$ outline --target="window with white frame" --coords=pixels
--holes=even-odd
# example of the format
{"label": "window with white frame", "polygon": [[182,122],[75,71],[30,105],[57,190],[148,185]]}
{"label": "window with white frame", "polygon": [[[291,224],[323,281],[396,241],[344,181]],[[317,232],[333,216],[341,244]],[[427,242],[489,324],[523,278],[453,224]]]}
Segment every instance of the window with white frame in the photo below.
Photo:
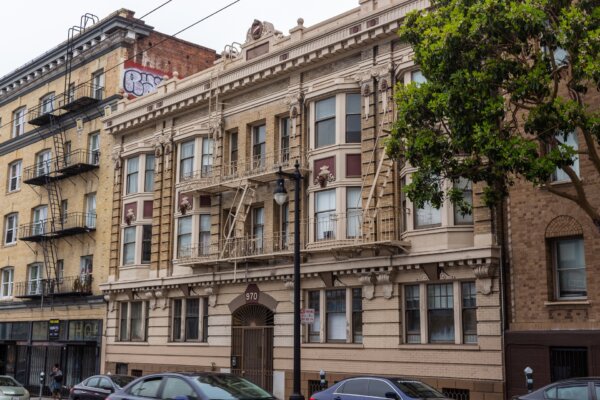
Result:
{"label": "window with white frame", "polygon": [[362,206],[361,187],[348,187],[346,190],[346,214],[347,218],[346,225],[346,238],[356,238],[360,236],[362,228]]}
{"label": "window with white frame", "polygon": [[404,332],[404,343],[435,343],[470,344],[477,343],[477,293],[474,281],[454,281],[441,283],[425,284],[408,284],[403,286],[404,299],[403,304]]}
{"label": "window with white frame", "polygon": [[103,69],[97,71],[92,74],[93,91],[92,94],[94,98],[98,100],[102,100],[104,91],[105,81],[105,75]]}
{"label": "window with white frame", "polygon": [[24,134],[25,130],[25,122],[26,108],[22,107],[13,112],[12,119],[12,132],[11,137],[16,137]]}
{"label": "window with white frame", "polygon": [[119,310],[119,341],[147,341],[147,334],[149,311],[149,302],[145,301],[137,301],[133,302],[121,302]]}
{"label": "window with white frame", "polygon": [[14,267],[6,267],[1,270],[0,297],[11,297],[13,292],[14,274]]}
{"label": "window with white frame", "polygon": [[261,125],[252,127],[252,158],[253,156],[252,168],[259,168],[265,166],[266,150],[266,124]]}
{"label": "window with white frame", "polygon": [[427,228],[441,226],[441,208],[436,208],[429,202],[425,202],[422,208],[415,207],[414,218],[414,229]]}
{"label": "window with white frame", "polygon": [[336,96],[315,102],[315,148],[318,148],[335,144],[336,140]]}
{"label": "window with white frame", "polygon": [[411,82],[413,82],[417,85],[420,85],[426,82],[427,82],[427,80],[423,74],[421,70],[416,70],[411,72]]}
{"label": "window with white frame", "polygon": [[328,190],[320,191],[315,193],[315,237],[316,241],[323,240],[330,240],[335,239],[336,235],[336,189],[330,189]]}
{"label": "window with white frame", "polygon": [[10,213],[5,218],[5,229],[4,244],[6,245],[15,244],[17,240],[18,222],[18,213]]}
{"label": "window with white frame", "polygon": [[454,310],[454,292],[452,283],[443,283],[441,284],[432,284],[427,286],[428,323],[429,343],[455,343]]}
{"label": "window with white frame", "polygon": [[315,320],[313,324],[309,325],[307,341],[312,342],[347,343],[362,343],[363,338],[362,309],[362,288],[335,288],[331,289],[312,290],[307,292],[309,307],[315,310]]}
{"label": "window with white frame", "polygon": [[46,175],[50,173],[51,163],[51,150],[45,150],[40,152],[36,156],[36,176],[42,176]]}
{"label": "window with white frame", "polygon": [[289,161],[290,155],[290,140],[291,122],[291,118],[288,117],[280,119],[280,159],[279,157],[280,162],[285,162]]}
{"label": "window with white frame", "polygon": [[346,94],[346,108],[345,131],[345,139],[346,143],[361,143],[361,95],[357,93],[353,93],[351,94]]}
{"label": "window with white frame", "polygon": [[476,289],[475,282],[461,282],[462,304],[462,315],[463,343],[477,343],[477,323],[476,312],[477,308],[476,297]]}
{"label": "window with white frame", "polygon": [[171,341],[193,341],[206,342],[208,337],[208,299],[203,297],[198,298],[172,299],[171,332]]}
{"label": "window with white frame", "polygon": [[191,252],[192,228],[192,216],[187,216],[178,218],[177,245],[177,254],[178,258],[190,256]]}
{"label": "window with white frame", "polygon": [[154,189],[154,183],[155,161],[155,155],[150,153],[145,155],[145,160],[144,183],[144,192],[152,192]]}
{"label": "window with white frame", "polygon": [[55,93],[49,93],[40,99],[40,115],[52,113],[54,110]]}
{"label": "window with white frame", "polygon": [[420,285],[405,285],[404,288],[405,324],[406,343],[421,343],[421,330],[420,307]]}
{"label": "window with white frame", "polygon": [[136,226],[125,227],[123,233],[123,265],[130,265],[135,263],[135,256],[136,234]]}
{"label": "window with white frame", "polygon": [[33,263],[28,266],[28,279],[27,294],[32,295],[38,295],[42,293],[42,263]]}
{"label": "window with white frame", "polygon": [[142,235],[141,258],[141,264],[149,264],[151,261],[151,251],[152,229],[152,225],[142,225]]}
{"label": "window with white frame", "polygon": [[[472,185],[470,180],[461,177],[458,181],[454,183],[454,188],[461,190],[463,194],[463,200],[467,203],[472,207],[473,202],[473,198]],[[473,216],[472,211],[468,214],[463,214],[459,208],[454,204],[454,225],[468,225],[473,224]]]}
{"label": "window with white frame", "polygon": [[82,282],[83,283],[87,282],[91,278],[93,271],[93,256],[91,255],[87,255],[85,256],[81,256],[80,259],[80,278]]}
{"label": "window with white frame", "polygon": [[555,282],[555,291],[557,300],[562,300],[576,298],[587,298],[586,268],[584,248],[584,242],[582,237],[568,237],[566,238],[558,238],[551,241]]}
{"label": "window with white frame", "polygon": [[18,160],[9,164],[8,185],[8,192],[12,192],[16,191],[20,189],[22,164],[22,160]]}
{"label": "window with white frame", "polygon": [[[578,143],[577,136],[576,132],[571,132],[567,134],[560,133],[555,136],[555,139],[561,144],[565,146],[570,147],[573,151],[577,152],[578,148]],[[570,178],[564,170],[560,168],[556,168],[551,178],[552,182],[557,182],[570,181]],[[579,156],[577,153],[572,156],[573,163],[570,167],[578,177],[580,173],[579,168]]]}
{"label": "window with white frame", "polygon": [[264,207],[256,207],[252,209],[252,219],[253,247],[254,251],[258,253],[262,252],[263,247],[264,235],[264,220],[265,216]]}
{"label": "window with white frame", "polygon": [[205,137],[202,141],[202,149],[201,168],[201,172],[202,176],[208,176],[212,173],[213,157],[213,140]]}
{"label": "window with white frame", "polygon": [[98,133],[89,134],[88,143],[89,158],[88,162],[93,165],[99,165],[100,149],[100,134]]}
{"label": "window with white frame", "polygon": [[127,159],[126,184],[126,194],[138,193],[139,164],[139,156],[135,156]]}
{"label": "window with white frame", "polygon": [[194,139],[180,144],[180,163],[179,174],[180,180],[191,177],[193,175],[194,161]]}
{"label": "window with white frame", "polygon": [[199,217],[199,255],[210,255],[211,235],[211,218],[210,214],[200,214]]}
{"label": "window with white frame", "polygon": [[289,242],[289,202],[285,202],[280,208],[280,229],[281,239],[280,243],[281,249],[287,249]]}
{"label": "window with white frame", "polygon": [[39,235],[43,234],[47,231],[46,226],[48,218],[48,210],[47,205],[42,205],[44,206],[39,206],[33,209],[33,235]]}
{"label": "window with white frame", "polygon": [[237,172],[238,158],[238,152],[239,154],[238,145],[238,131],[234,131],[230,133],[229,150],[230,148],[230,170],[226,172],[233,174]]}
{"label": "window with white frame", "polygon": [[85,226],[89,228],[96,228],[96,193],[88,193],[85,197],[86,212],[85,219]]}

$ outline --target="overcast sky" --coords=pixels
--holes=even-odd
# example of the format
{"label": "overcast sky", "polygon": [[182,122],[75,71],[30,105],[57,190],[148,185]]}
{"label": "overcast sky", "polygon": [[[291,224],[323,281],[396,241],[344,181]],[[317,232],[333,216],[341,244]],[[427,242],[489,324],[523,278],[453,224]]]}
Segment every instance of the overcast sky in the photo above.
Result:
{"label": "overcast sky", "polygon": [[[4,0],[2,4],[2,21],[0,25],[0,77],[5,75],[67,39],[68,28],[79,23],[81,15],[88,13],[95,14],[101,19],[119,8],[127,8],[135,11],[138,18],[167,1],[167,0],[11,0]],[[310,26],[358,6],[358,0],[241,0],[228,9],[199,24],[177,37],[215,49],[219,54],[225,45],[235,41],[244,43],[246,32],[254,19],[272,22],[276,29],[287,35],[299,17],[303,17],[305,26]],[[144,19],[148,23],[163,33],[172,34],[217,10],[234,0],[173,0]]]}

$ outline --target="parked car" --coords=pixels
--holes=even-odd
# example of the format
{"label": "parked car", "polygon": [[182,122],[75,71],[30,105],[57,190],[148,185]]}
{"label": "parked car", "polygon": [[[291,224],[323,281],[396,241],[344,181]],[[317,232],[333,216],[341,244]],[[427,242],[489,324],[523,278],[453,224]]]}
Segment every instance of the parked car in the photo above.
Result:
{"label": "parked car", "polygon": [[574,378],[555,382],[536,390],[528,394],[513,397],[513,400],[600,400],[600,377],[587,377],[585,378]]}
{"label": "parked car", "polygon": [[335,384],[326,390],[313,394],[309,400],[374,400],[375,398],[384,399],[402,400],[425,399],[444,399],[449,400],[440,392],[428,385],[417,380],[395,377],[359,376],[343,380]]}
{"label": "parked car", "polygon": [[245,379],[231,374],[206,372],[207,373],[163,373],[144,376],[135,380],[124,388],[110,395],[106,400],[147,400],[151,399],[182,400],[275,400],[271,393]]}
{"label": "parked car", "polygon": [[16,381],[13,377],[5,375],[0,375],[0,400],[29,400],[30,396],[28,390],[23,387],[20,383]]}
{"label": "parked car", "polygon": [[104,400],[110,394],[124,387],[137,378],[124,375],[96,375],[88,378],[70,389],[69,400]]}

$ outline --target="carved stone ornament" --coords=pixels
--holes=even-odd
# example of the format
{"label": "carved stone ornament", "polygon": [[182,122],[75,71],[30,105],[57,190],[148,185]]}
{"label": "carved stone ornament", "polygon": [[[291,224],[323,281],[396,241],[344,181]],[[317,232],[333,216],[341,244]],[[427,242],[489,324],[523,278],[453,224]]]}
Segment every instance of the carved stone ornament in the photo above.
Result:
{"label": "carved stone ornament", "polygon": [[474,266],[473,269],[474,274],[477,279],[477,288],[479,292],[485,295],[490,295],[492,292],[493,282],[493,278],[495,277],[497,269],[497,265],[493,264],[486,263],[484,264],[479,264]]}
{"label": "carved stone ornament", "polygon": [[303,101],[305,93],[301,92],[296,93],[288,94],[285,99],[285,103],[289,106],[289,113],[291,129],[290,135],[293,139],[296,135],[296,127],[298,120],[298,118],[301,114],[301,105]]}
{"label": "carved stone ornament", "polygon": [[392,272],[381,272],[377,274],[377,283],[380,284],[383,292],[383,296],[386,300],[392,298],[393,292]]}
{"label": "carved stone ornament", "polygon": [[111,153],[111,159],[113,162],[115,170],[116,170],[120,169],[122,164],[122,160],[121,156],[123,151],[119,148],[115,148]]}
{"label": "carved stone ornament", "polygon": [[214,115],[210,117],[208,124],[209,133],[213,136],[217,138],[221,137],[222,130],[224,123],[223,117],[220,115]]}
{"label": "carved stone ornament", "polygon": [[274,26],[272,23],[265,21],[260,21],[255,19],[250,27],[247,32],[246,43],[258,40],[263,37],[267,36],[271,34],[278,38],[282,38],[283,36],[282,32],[275,30]]}
{"label": "carved stone ornament", "polygon": [[209,297],[208,298],[208,303],[210,307],[215,307],[217,303],[217,301],[218,287],[214,286],[209,286],[204,288],[204,294]]}
{"label": "carved stone ornament", "polygon": [[294,283],[293,279],[289,278],[291,279],[284,279],[283,281],[285,289],[289,290],[290,291],[289,296],[290,294],[290,301],[293,305],[294,301],[294,290],[293,292],[294,287]]}
{"label": "carved stone ornament", "polygon": [[368,121],[369,116],[370,106],[371,86],[369,82],[364,82],[361,87],[361,94],[363,97],[364,107],[364,111],[365,119],[367,119]]}
{"label": "carved stone ornament", "polygon": [[363,274],[358,277],[359,281],[363,287],[362,290],[363,295],[366,299],[370,300],[374,298],[375,290],[375,284],[377,280],[375,276],[370,273],[366,273],[368,274]]}
{"label": "carved stone ornament", "polygon": [[317,176],[317,177],[314,181],[315,186],[317,184],[322,188],[326,187],[327,183],[330,182],[334,182],[335,180],[335,175],[330,172],[329,167],[328,165],[324,165],[320,167],[320,171]]}

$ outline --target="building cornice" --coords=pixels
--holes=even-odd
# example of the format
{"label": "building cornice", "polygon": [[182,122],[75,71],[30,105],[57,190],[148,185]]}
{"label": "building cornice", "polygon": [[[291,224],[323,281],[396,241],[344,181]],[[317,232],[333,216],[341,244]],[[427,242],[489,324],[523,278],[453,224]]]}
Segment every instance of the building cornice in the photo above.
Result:
{"label": "building cornice", "polygon": [[[367,15],[358,13],[356,18],[347,20],[342,26],[337,26],[325,33],[313,36],[307,33],[306,39],[296,43],[287,37],[279,39],[284,46],[249,62],[235,61],[230,64],[231,70],[227,71],[223,62],[188,78],[179,81],[172,79],[163,83],[156,92],[132,101],[125,100],[119,103],[117,112],[104,120],[106,131],[112,134],[122,133],[155,119],[195,105],[207,103],[210,96],[216,92],[223,96],[258,85],[293,71],[330,58],[355,51],[365,44],[390,38],[395,35],[402,19],[411,11],[427,8],[430,0],[410,0],[372,12]],[[361,26],[357,32],[353,33],[350,28]],[[324,31],[325,25],[318,28]]]}

